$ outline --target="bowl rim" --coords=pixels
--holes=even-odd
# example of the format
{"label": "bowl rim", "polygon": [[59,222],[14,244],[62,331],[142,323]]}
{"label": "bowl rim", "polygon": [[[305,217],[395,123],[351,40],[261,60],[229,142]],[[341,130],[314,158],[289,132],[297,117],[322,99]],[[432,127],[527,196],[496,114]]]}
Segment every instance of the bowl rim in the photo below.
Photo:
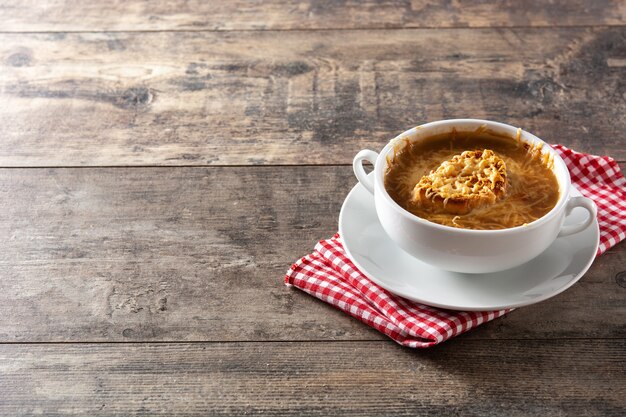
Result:
{"label": "bowl rim", "polygon": [[[386,168],[386,156],[392,149],[396,141],[416,133],[419,130],[433,128],[448,124],[452,128],[460,124],[472,124],[478,127],[485,125],[502,129],[517,131],[518,127],[499,122],[481,119],[447,119],[435,121],[416,126],[401,133],[388,142],[378,155],[374,169],[375,194],[379,193],[392,208],[404,218],[422,225],[447,232],[468,235],[480,235],[489,236],[507,234],[533,230],[540,227],[551,220],[559,213],[568,201],[571,184],[571,177],[565,162],[549,144],[531,133],[519,128],[521,132],[520,139],[527,143],[542,143],[541,151],[549,153],[553,159],[555,164],[552,169],[559,184],[559,199],[553,208],[546,214],[530,223],[509,228],[492,230],[459,228],[440,224],[422,218],[409,212],[403,208],[390,197],[384,185],[384,168]],[[563,183],[559,182],[558,175],[554,172],[558,163],[564,173]]]}

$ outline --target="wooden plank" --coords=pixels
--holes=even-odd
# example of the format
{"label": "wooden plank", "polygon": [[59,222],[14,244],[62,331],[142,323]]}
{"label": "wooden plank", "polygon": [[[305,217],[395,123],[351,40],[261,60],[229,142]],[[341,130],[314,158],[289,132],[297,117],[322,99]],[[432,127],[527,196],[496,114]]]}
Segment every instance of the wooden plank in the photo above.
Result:
{"label": "wooden plank", "polygon": [[76,166],[287,164],[347,164],[360,148],[380,149],[391,137],[419,123],[446,118],[463,117],[487,118],[518,125],[551,142],[559,142],[586,152],[606,153],[626,161],[623,133],[626,129],[626,105],[623,81],[626,27],[613,28],[527,29],[481,29],[295,32],[0,34],[0,127],[0,166]]}
{"label": "wooden plank", "polygon": [[191,30],[224,30],[313,29],[378,28],[513,27],[517,26],[532,27],[583,25],[623,25],[626,21],[626,6],[620,0],[582,0],[528,1],[523,3],[513,0],[490,2],[476,0],[459,2],[420,0],[390,0],[380,1],[368,0],[355,2],[335,1],[256,0],[252,1],[187,1],[179,0],[155,3],[144,0],[97,2],[82,0],[69,2],[64,0],[28,1],[8,0],[0,4],[1,30],[13,32],[32,31],[86,31]]}
{"label": "wooden plank", "polygon": [[[379,334],[333,308],[293,288],[283,287],[282,278],[291,263],[310,251],[318,239],[333,236],[341,203],[355,182],[348,166],[312,167],[117,168],[31,169],[0,169],[0,235],[6,237],[0,241],[0,342],[169,341],[382,340]],[[563,294],[532,307],[521,309],[472,333],[469,338],[560,338],[625,337],[626,293],[623,281],[616,278],[626,264],[626,248],[623,244],[597,260],[583,280]]]}
{"label": "wooden plank", "polygon": [[456,341],[425,351],[411,351],[389,342],[173,344],[0,345],[0,388],[3,394],[0,411],[4,415],[58,414],[103,415],[259,415],[339,415],[343,416],[388,415],[411,416],[415,415],[600,416],[621,416],[626,406],[624,395],[626,388],[626,345],[624,339],[614,340],[554,341]]}

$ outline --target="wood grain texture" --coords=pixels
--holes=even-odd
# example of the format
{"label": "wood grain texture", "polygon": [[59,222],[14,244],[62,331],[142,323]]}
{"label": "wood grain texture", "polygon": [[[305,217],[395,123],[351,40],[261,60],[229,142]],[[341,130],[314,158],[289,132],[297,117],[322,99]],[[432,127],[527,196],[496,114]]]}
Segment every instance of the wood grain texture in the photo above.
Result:
{"label": "wood grain texture", "polygon": [[155,2],[147,0],[116,0],[104,2],[55,0],[35,1],[3,0],[0,4],[1,30],[13,32],[34,31],[95,31],[184,30],[265,30],[372,28],[471,27],[531,27],[585,25],[623,25],[626,21],[626,6],[622,0],[562,0],[544,1],[534,0],[521,2],[513,0],[495,1],[479,1],[387,0],[344,1],[340,0],[308,1],[283,0],[223,1],[180,0]]}
{"label": "wood grain texture", "polygon": [[442,29],[438,30],[150,33],[0,34],[0,166],[240,165],[259,164],[348,164],[360,148],[380,149],[391,137],[417,124],[445,118],[466,117],[485,118],[518,125],[551,142],[559,142],[584,152],[605,153],[625,161],[624,133],[626,129],[626,27],[609,28],[527,29]]}
{"label": "wood grain texture", "polygon": [[58,414],[103,415],[262,415],[361,416],[367,415],[422,416],[478,415],[483,416],[622,416],[626,404],[623,394],[626,389],[626,343],[622,340],[555,341],[466,341],[449,342],[427,351],[411,351],[389,342],[193,344],[0,345],[0,388],[3,394],[0,411],[4,415]]}
{"label": "wood grain texture", "polygon": [[583,279],[562,295],[519,310],[430,350],[408,351],[339,311],[281,282],[292,261],[309,252],[317,240],[334,234],[341,203],[355,182],[349,164],[358,149],[378,149],[399,132],[423,122],[452,117],[488,118],[520,126],[549,141],[626,161],[626,3],[619,0],[492,1],[370,0],[166,1],[0,0],[0,168],[0,182],[0,393],[0,415],[349,415],[618,416],[626,410],[626,245],[622,243],[597,260]]}
{"label": "wood grain texture", "polygon": [[[295,289],[283,287],[282,279],[290,264],[311,250],[317,240],[334,235],[341,203],[355,182],[350,167],[273,167],[152,168],[0,169],[0,236],[0,275],[3,289],[0,293],[0,342],[166,341],[381,340],[381,335],[331,307]],[[626,286],[616,277],[626,264],[626,247],[622,244],[597,260],[585,277],[565,293],[535,306],[521,309],[470,334],[468,338],[491,339],[518,338],[563,338],[626,337]]]}

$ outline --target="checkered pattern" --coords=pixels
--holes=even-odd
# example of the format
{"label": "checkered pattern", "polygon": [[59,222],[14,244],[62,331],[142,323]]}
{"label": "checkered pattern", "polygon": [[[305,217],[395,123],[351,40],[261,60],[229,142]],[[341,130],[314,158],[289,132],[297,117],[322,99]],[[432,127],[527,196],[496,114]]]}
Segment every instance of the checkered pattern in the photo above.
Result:
{"label": "checkered pattern", "polygon": [[[330,239],[320,241],[313,252],[298,261],[290,268],[285,277],[285,283],[296,287],[338,308],[388,336],[398,343],[412,348],[423,348],[435,345],[505,314],[511,310],[483,312],[465,312],[446,310],[412,302],[392,294],[366,278],[349,259],[344,251],[340,236],[336,235]],[[599,255],[626,238],[626,182],[616,162],[611,158],[578,153],[559,145],[554,145],[555,150],[562,156],[570,171],[573,184],[586,196],[594,200],[598,207],[598,220],[600,228],[600,240]]]}
{"label": "checkered pattern", "polygon": [[595,202],[598,208],[598,220],[600,231],[600,242],[598,252],[598,256],[626,238],[626,180],[622,174],[616,160],[607,156],[596,156],[577,152],[560,145],[553,145],[553,147],[564,160],[570,171],[572,182],[581,193]]}

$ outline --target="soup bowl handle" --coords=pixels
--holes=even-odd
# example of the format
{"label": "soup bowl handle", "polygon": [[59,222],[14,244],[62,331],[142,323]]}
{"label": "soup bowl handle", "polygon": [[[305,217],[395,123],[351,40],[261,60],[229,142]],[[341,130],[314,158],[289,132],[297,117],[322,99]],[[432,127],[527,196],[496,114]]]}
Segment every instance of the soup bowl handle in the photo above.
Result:
{"label": "soup bowl handle", "polygon": [[593,221],[597,215],[597,208],[595,204],[591,199],[584,197],[571,197],[567,203],[565,214],[567,217],[575,207],[581,207],[588,211],[587,219],[583,222],[578,224],[563,226],[559,232],[558,237],[566,236],[577,233],[586,229]]}
{"label": "soup bowl handle", "polygon": [[369,162],[374,166],[378,157],[378,153],[374,152],[375,151],[365,149],[360,151],[353,159],[353,170],[358,180],[370,193],[374,194],[374,180],[373,176],[368,176],[364,169],[363,164],[364,160]]}

